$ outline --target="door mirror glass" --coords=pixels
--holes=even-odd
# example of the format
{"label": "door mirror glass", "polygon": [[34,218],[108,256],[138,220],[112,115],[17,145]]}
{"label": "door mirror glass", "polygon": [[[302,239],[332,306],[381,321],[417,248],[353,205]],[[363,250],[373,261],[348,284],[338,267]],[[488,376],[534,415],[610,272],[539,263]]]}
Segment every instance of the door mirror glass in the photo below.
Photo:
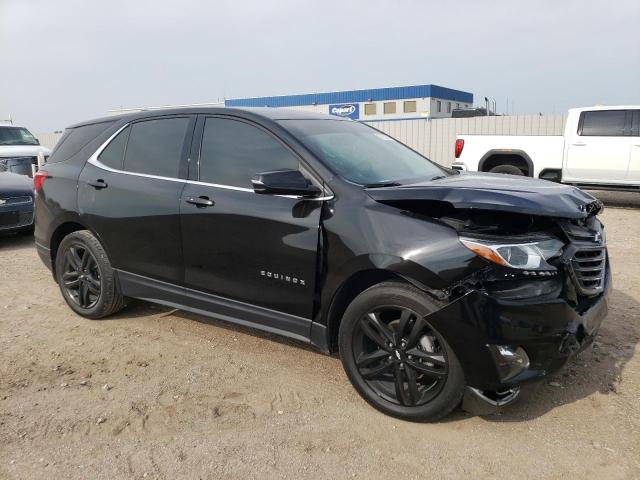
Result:
{"label": "door mirror glass", "polygon": [[252,181],[253,187],[255,192],[261,194],[286,195],[292,195],[304,197],[314,197],[319,195],[321,191],[318,187],[314,185],[298,170],[290,170],[278,170],[259,173],[253,176]]}

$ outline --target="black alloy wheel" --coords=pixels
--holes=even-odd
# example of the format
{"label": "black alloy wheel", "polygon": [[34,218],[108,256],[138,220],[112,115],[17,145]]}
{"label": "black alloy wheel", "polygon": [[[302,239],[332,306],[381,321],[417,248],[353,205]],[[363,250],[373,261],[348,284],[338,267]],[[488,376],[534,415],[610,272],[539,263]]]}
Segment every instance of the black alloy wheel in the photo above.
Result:
{"label": "black alloy wheel", "polygon": [[366,313],[361,319],[353,339],[354,343],[353,348],[358,369],[362,378],[382,397],[401,406],[417,406],[425,404],[437,396],[446,381],[448,370],[447,356],[440,344],[438,336],[427,324],[422,316],[407,308],[399,306],[385,306]]}
{"label": "black alloy wheel", "polygon": [[115,271],[112,267],[105,251],[98,239],[90,232],[86,230],[79,230],[65,236],[56,250],[55,263],[55,271],[56,279],[65,300],[71,309],[81,316],[93,319],[100,319],[121,310],[126,305],[126,299],[120,294],[117,284]]}
{"label": "black alloy wheel", "polygon": [[96,305],[100,297],[102,290],[102,283],[96,259],[86,247],[80,243],[76,242],[70,246],[65,253],[64,258],[64,268],[61,276],[63,285],[69,297],[80,307],[84,309],[89,309]]}
{"label": "black alloy wheel", "polygon": [[346,373],[354,387],[369,404],[386,414],[410,421],[435,421],[447,415],[460,404],[465,386],[464,373],[455,353],[446,340],[428,321],[429,315],[441,309],[443,305],[411,285],[397,281],[382,283],[369,288],[357,296],[346,309],[340,326],[339,337],[340,356]]}

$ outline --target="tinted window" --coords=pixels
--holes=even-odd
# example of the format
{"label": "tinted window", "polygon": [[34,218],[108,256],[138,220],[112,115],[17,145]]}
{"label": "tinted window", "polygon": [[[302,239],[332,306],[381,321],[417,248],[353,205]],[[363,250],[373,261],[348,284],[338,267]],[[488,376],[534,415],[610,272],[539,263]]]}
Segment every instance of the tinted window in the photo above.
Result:
{"label": "tinted window", "polygon": [[104,122],[67,129],[49,158],[47,163],[61,162],[67,160],[76,154],[84,147],[112,124],[112,122]]}
{"label": "tinted window", "polygon": [[105,165],[115,169],[122,169],[126,143],[129,135],[130,129],[128,126],[114,138],[102,152],[97,159]]}
{"label": "tinted window", "polygon": [[634,136],[640,136],[640,110],[634,110],[633,112],[632,129],[632,133],[630,133]]}
{"label": "tinted window", "polygon": [[26,128],[20,127],[4,127],[0,126],[0,146],[15,145],[39,145],[38,141]]}
{"label": "tinted window", "polygon": [[582,127],[580,135],[585,136],[623,136],[625,123],[625,110],[611,111],[595,111],[582,113]]}
{"label": "tinted window", "polygon": [[126,171],[174,178],[178,177],[181,155],[189,118],[171,118],[143,121],[132,125],[126,150],[124,165]]}
{"label": "tinted window", "polygon": [[251,179],[256,173],[281,169],[299,169],[299,160],[277,140],[262,130],[252,125],[239,121],[215,118],[208,118],[205,124],[202,143],[200,163],[200,181],[247,188],[252,188]]}

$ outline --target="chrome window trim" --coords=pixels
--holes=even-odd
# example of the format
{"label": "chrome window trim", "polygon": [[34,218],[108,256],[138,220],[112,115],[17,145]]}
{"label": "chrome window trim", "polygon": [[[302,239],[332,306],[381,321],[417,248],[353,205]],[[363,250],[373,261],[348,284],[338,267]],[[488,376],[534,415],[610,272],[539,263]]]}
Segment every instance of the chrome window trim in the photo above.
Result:
{"label": "chrome window trim", "polygon": [[[132,176],[177,182],[189,184],[206,186],[230,190],[246,192],[256,194],[253,189],[205,182],[146,174],[115,169],[104,164],[98,160],[99,156],[113,139],[121,132],[134,122],[128,122],[111,135],[89,158],[86,162],[100,169],[114,173],[122,174]],[[322,201],[334,199],[334,195],[311,198],[307,198],[299,196],[287,195],[272,195],[279,197],[297,199],[304,199],[310,201]]]}

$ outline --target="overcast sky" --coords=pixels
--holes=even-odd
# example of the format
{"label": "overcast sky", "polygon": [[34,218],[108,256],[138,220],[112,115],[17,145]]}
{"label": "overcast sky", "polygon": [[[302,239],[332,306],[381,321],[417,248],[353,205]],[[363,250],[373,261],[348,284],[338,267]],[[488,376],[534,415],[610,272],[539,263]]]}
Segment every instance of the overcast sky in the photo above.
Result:
{"label": "overcast sky", "polygon": [[515,109],[515,113],[560,112],[577,105],[640,103],[640,0],[521,1],[333,0],[313,1],[256,0],[252,1],[20,0],[0,0],[0,119],[10,116],[35,132],[54,131],[80,120],[105,115],[110,108],[210,102],[225,98],[315,92],[431,83],[472,92],[478,105],[486,95],[496,99],[499,112]]}

